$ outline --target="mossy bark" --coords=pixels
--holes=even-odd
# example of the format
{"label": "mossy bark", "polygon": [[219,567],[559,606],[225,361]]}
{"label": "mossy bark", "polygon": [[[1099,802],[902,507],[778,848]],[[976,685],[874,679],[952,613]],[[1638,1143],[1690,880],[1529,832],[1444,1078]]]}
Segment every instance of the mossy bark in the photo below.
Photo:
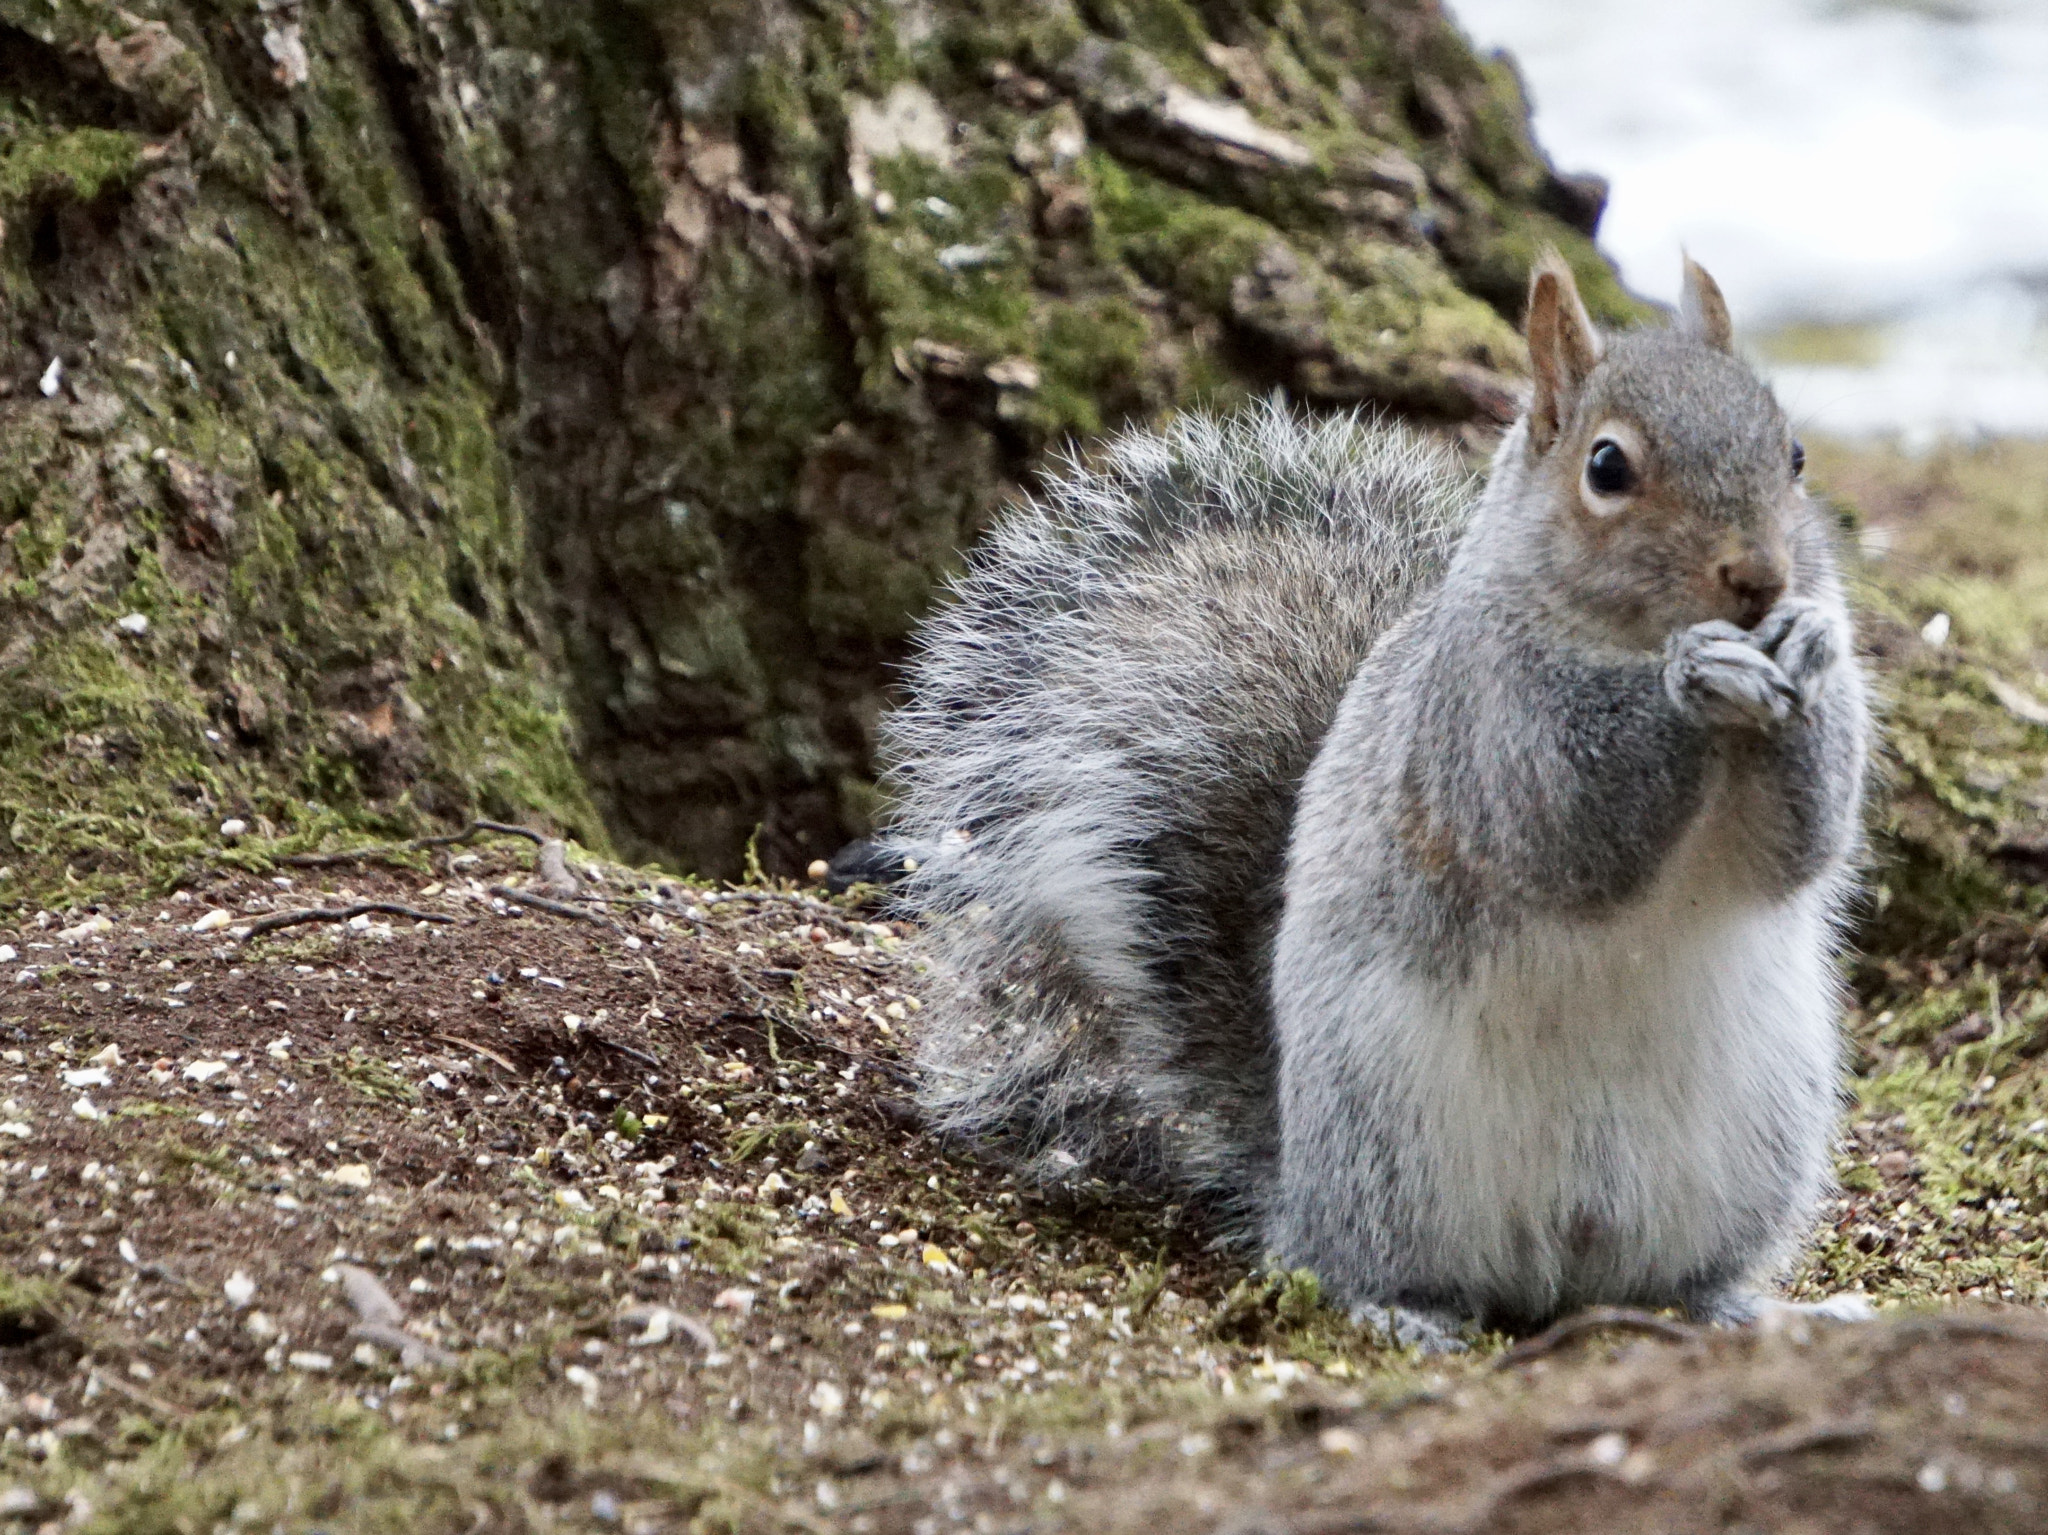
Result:
{"label": "mossy bark", "polygon": [[84,878],[198,850],[231,813],[286,834],[477,813],[534,818],[708,873],[733,874],[757,825],[769,867],[798,866],[870,822],[873,730],[909,630],[987,517],[1050,453],[1116,423],[1282,386],[1311,406],[1376,405],[1448,424],[1509,414],[1523,355],[1511,322],[1534,253],[1559,245],[1605,317],[1634,312],[1588,240],[1598,188],[1559,177],[1533,145],[1512,72],[1475,55],[1438,7],[1420,0],[549,0],[355,1],[319,7],[218,0],[0,0],[0,217],[5,217],[0,577],[12,622],[0,663],[0,785],[18,861]]}

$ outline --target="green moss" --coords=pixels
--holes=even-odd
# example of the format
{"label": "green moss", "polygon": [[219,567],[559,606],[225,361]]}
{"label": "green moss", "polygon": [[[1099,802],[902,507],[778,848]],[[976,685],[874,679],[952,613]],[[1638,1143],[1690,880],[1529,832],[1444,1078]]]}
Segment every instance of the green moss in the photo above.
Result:
{"label": "green moss", "polygon": [[696,1214],[690,1228],[695,1259],[721,1274],[740,1276],[762,1264],[773,1229],[772,1224],[757,1207],[721,1201]]}
{"label": "green moss", "polygon": [[1520,318],[1533,265],[1548,250],[1558,250],[1570,268],[1589,313],[1600,323],[1619,326],[1655,321],[1658,312],[1622,287],[1616,269],[1588,240],[1552,215],[1518,206],[1485,189],[1472,188],[1471,193],[1492,216],[1459,232],[1445,250],[1450,269],[1462,287],[1489,302],[1500,314]]}
{"label": "green moss", "polygon": [[1261,218],[1198,196],[1124,164],[1099,150],[1092,150],[1083,163],[1107,259],[1128,262],[1148,283],[1182,296],[1217,316],[1228,314],[1233,282],[1253,269],[1262,250],[1279,235],[1276,228]]}
{"label": "green moss", "polygon": [[17,127],[0,136],[0,207],[57,197],[89,202],[132,181],[142,166],[143,139],[129,132],[91,127],[60,130]]}
{"label": "green moss", "polygon": [[[1922,1303],[1968,1293],[2035,1306],[2048,1298],[2048,1077],[2040,1063],[2048,1001],[2037,992],[1999,1004],[1995,982],[1981,975],[1960,989],[1934,988],[1880,1014],[1865,1035],[1884,1063],[1856,1083],[1855,1120],[1887,1127],[1886,1138],[1907,1156],[1908,1175],[1884,1179],[1859,1162],[1845,1164],[1844,1180],[1862,1215],[1825,1229],[1805,1267],[1804,1283],[1815,1292],[1854,1287],[1891,1302]],[[1989,1007],[1990,1035],[1936,1062],[1924,1047],[1929,1031],[1962,1015],[1970,989]]]}
{"label": "green moss", "polygon": [[19,1274],[10,1268],[0,1267],[0,1346],[15,1348],[55,1331],[72,1308],[62,1287],[52,1280]]}
{"label": "green moss", "polygon": [[387,1063],[358,1047],[353,1047],[346,1055],[333,1057],[324,1063],[327,1071],[365,1097],[374,1101],[409,1104],[417,1101],[419,1096],[417,1087]]}

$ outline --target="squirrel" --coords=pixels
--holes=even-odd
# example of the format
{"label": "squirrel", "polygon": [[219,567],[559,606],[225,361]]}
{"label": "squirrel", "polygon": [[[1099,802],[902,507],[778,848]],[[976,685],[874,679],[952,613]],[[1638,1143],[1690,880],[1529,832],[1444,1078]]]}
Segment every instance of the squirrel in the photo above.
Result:
{"label": "squirrel", "polygon": [[[1721,290],[1688,258],[1678,324],[1601,334],[1554,254],[1534,270],[1525,317],[1533,388],[1480,483],[1418,432],[1361,417],[1305,422],[1276,401],[1229,418],[1188,414],[1159,434],[1127,432],[999,522],[915,644],[904,702],[883,724],[903,900],[927,919],[931,978],[918,1046],[927,1119],[1047,1180],[1109,1175],[1175,1192],[1213,1213],[1223,1237],[1316,1273],[1325,1295],[1405,1342],[1451,1348],[1470,1323],[1523,1332],[1591,1303],[1670,1308],[1733,1325],[1785,1304],[1763,1288],[1796,1252],[1827,1190],[1841,1079],[1837,954],[1856,885],[1871,718],[1827,510],[1803,488],[1804,453],[1771,391],[1737,356]],[[1817,1306],[1842,1318],[1869,1314],[1859,1296]]]}

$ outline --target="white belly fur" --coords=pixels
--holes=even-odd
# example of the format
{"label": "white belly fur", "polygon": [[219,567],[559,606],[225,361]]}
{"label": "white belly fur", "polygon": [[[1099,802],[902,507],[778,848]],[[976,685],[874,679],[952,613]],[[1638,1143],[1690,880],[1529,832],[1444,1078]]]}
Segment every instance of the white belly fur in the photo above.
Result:
{"label": "white belly fur", "polygon": [[[1741,1244],[1741,1232],[1784,1229],[1787,1200],[1811,1202],[1824,1182],[1838,1059],[1830,891],[1813,886],[1783,903],[1736,898],[1700,849],[1713,843],[1699,826],[1647,898],[1606,923],[1535,923],[1450,990],[1401,979],[1376,1014],[1381,1036],[1367,1047],[1393,1074],[1422,1137],[1403,1162],[1437,1187],[1427,1207],[1424,1261],[1441,1254],[1445,1275],[1485,1273],[1502,1302],[1538,1312],[1587,1293],[1660,1295]],[[1760,1264],[1784,1256],[1759,1250]]]}

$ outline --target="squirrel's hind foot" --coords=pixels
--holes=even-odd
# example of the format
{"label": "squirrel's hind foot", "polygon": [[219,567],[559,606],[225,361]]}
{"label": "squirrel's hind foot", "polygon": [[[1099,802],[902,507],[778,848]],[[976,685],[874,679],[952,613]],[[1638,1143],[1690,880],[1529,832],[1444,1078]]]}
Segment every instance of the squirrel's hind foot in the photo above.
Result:
{"label": "squirrel's hind foot", "polygon": [[1464,1326],[1463,1319],[1446,1312],[1429,1312],[1364,1303],[1352,1308],[1349,1319],[1355,1324],[1371,1328],[1390,1346],[1400,1348],[1414,1347],[1426,1355],[1467,1352],[1470,1345],[1460,1334]]}
{"label": "squirrel's hind foot", "polygon": [[1842,1322],[1872,1321],[1878,1315],[1867,1296],[1848,1291],[1813,1302],[1792,1302],[1751,1290],[1733,1288],[1686,1307],[1688,1315],[1697,1322],[1720,1327],[1757,1326],[1765,1332],[1777,1332],[1797,1318],[1806,1317]]}

